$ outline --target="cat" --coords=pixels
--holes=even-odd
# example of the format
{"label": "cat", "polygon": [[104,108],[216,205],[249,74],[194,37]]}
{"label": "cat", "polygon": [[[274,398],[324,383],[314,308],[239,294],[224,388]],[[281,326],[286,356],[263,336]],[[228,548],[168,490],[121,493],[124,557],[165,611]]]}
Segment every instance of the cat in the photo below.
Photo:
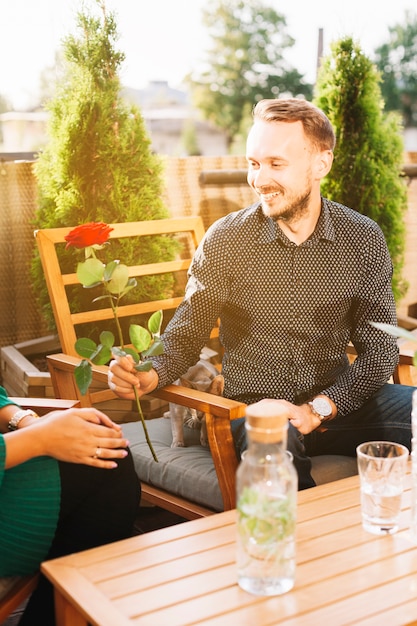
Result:
{"label": "cat", "polygon": [[[163,416],[171,420],[171,427],[173,439],[171,447],[185,447],[183,426],[191,428],[200,428],[200,444],[204,447],[208,447],[208,442],[206,425],[204,413],[191,408],[172,403],[169,403],[169,410]],[[224,386],[224,379],[212,363],[201,358],[197,363],[190,368],[175,384],[220,396],[223,394]]]}

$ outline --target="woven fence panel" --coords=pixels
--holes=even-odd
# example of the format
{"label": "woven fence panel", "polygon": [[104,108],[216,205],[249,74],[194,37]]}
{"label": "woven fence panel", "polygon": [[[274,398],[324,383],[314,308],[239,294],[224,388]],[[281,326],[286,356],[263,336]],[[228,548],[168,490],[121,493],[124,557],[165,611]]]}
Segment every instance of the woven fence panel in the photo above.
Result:
{"label": "woven fence panel", "polygon": [[406,294],[398,308],[399,312],[410,315],[417,318],[417,276],[416,272],[417,264],[417,177],[408,178],[408,208],[405,216],[406,232],[405,259],[403,273],[403,278],[407,281],[409,286]]}
{"label": "woven fence panel", "polygon": [[38,307],[31,287],[30,264],[35,244],[32,222],[36,205],[36,181],[34,177],[31,162],[6,162],[0,164],[0,328],[0,346],[4,346],[30,340],[48,333]]}
{"label": "woven fence panel", "polygon": [[[247,167],[245,156],[221,156],[217,157],[201,156],[194,157],[168,157],[165,161],[165,199],[172,217],[197,215],[202,217],[206,229],[215,221],[221,217],[233,211],[241,209],[256,201],[257,197],[246,182],[245,174]],[[215,171],[232,173],[238,170],[244,173],[241,182],[228,184],[205,184],[201,182],[202,173]]]}

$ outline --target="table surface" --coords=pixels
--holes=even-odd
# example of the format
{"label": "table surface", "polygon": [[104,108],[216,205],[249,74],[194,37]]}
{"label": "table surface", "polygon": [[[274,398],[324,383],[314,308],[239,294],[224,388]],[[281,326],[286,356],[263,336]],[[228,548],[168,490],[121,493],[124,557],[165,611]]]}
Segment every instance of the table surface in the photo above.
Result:
{"label": "table surface", "polygon": [[402,505],[400,531],[393,536],[374,536],[364,531],[361,525],[359,483],[357,475],[298,493],[297,550],[296,586],[283,596],[269,597],[254,596],[240,589],[236,582],[235,549],[235,510],[184,523],[105,546],[44,563],[42,569],[55,585],[59,621],[57,626],[86,626],[87,620],[95,626],[181,626],[200,624],[213,626],[320,625],[395,625],[417,624],[417,545],[411,541],[409,530],[411,494],[411,478],[408,474]]}

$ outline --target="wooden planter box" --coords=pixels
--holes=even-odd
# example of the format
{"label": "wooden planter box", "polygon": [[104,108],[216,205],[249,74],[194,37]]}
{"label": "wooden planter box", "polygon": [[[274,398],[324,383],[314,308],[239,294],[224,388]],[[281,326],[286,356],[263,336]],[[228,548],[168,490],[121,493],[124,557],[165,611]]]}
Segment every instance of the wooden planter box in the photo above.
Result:
{"label": "wooden planter box", "polygon": [[50,335],[45,337],[8,346],[1,348],[1,369],[2,383],[9,395],[24,397],[54,398],[54,395],[49,372],[45,372],[38,369],[39,368],[30,361],[28,357],[37,355],[48,354],[61,351],[59,341],[56,335]]}
{"label": "wooden planter box", "polygon": [[[50,335],[41,338],[12,345],[1,348],[1,371],[2,383],[9,395],[20,397],[55,398],[49,372],[42,371],[28,358],[60,352],[61,350],[57,335]],[[99,408],[116,422],[138,421],[139,416],[134,402],[118,399],[104,402]],[[168,404],[156,398],[146,396],[141,399],[141,406],[144,414],[147,419],[161,416],[168,408]]]}

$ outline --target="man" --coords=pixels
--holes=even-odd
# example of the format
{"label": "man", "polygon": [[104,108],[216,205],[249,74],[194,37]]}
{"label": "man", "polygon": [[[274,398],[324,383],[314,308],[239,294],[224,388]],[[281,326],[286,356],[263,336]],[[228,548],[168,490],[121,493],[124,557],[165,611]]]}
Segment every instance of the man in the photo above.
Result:
{"label": "man", "polygon": [[[411,447],[410,413],[412,388],[386,384],[397,364],[398,352],[395,338],[376,329],[368,322],[375,321],[396,324],[395,304],[391,287],[392,265],[382,232],[376,223],[351,209],[320,197],[320,182],[332,167],[335,136],[328,118],[311,103],[298,99],[273,99],[260,101],[253,111],[254,122],[247,139],[248,183],[259,196],[260,202],[222,218],[210,227],[193,260],[184,299],[164,334],[165,354],[152,360],[154,369],[145,374],[133,373],[131,360],[125,358],[111,364],[108,384],[122,397],[132,397],[131,385],[146,393],[172,382],[198,360],[200,351],[217,319],[221,321],[220,338],[224,348],[223,369],[225,380],[225,396],[249,403],[265,398],[280,398],[287,402],[289,414],[288,448],[292,451],[299,478],[299,489],[314,485],[310,472],[310,456],[328,453],[355,456],[356,445],[364,441],[374,439],[392,440]],[[233,422],[235,441],[239,451],[245,448],[244,426]],[[351,366],[345,348],[351,340],[359,355]]]}

